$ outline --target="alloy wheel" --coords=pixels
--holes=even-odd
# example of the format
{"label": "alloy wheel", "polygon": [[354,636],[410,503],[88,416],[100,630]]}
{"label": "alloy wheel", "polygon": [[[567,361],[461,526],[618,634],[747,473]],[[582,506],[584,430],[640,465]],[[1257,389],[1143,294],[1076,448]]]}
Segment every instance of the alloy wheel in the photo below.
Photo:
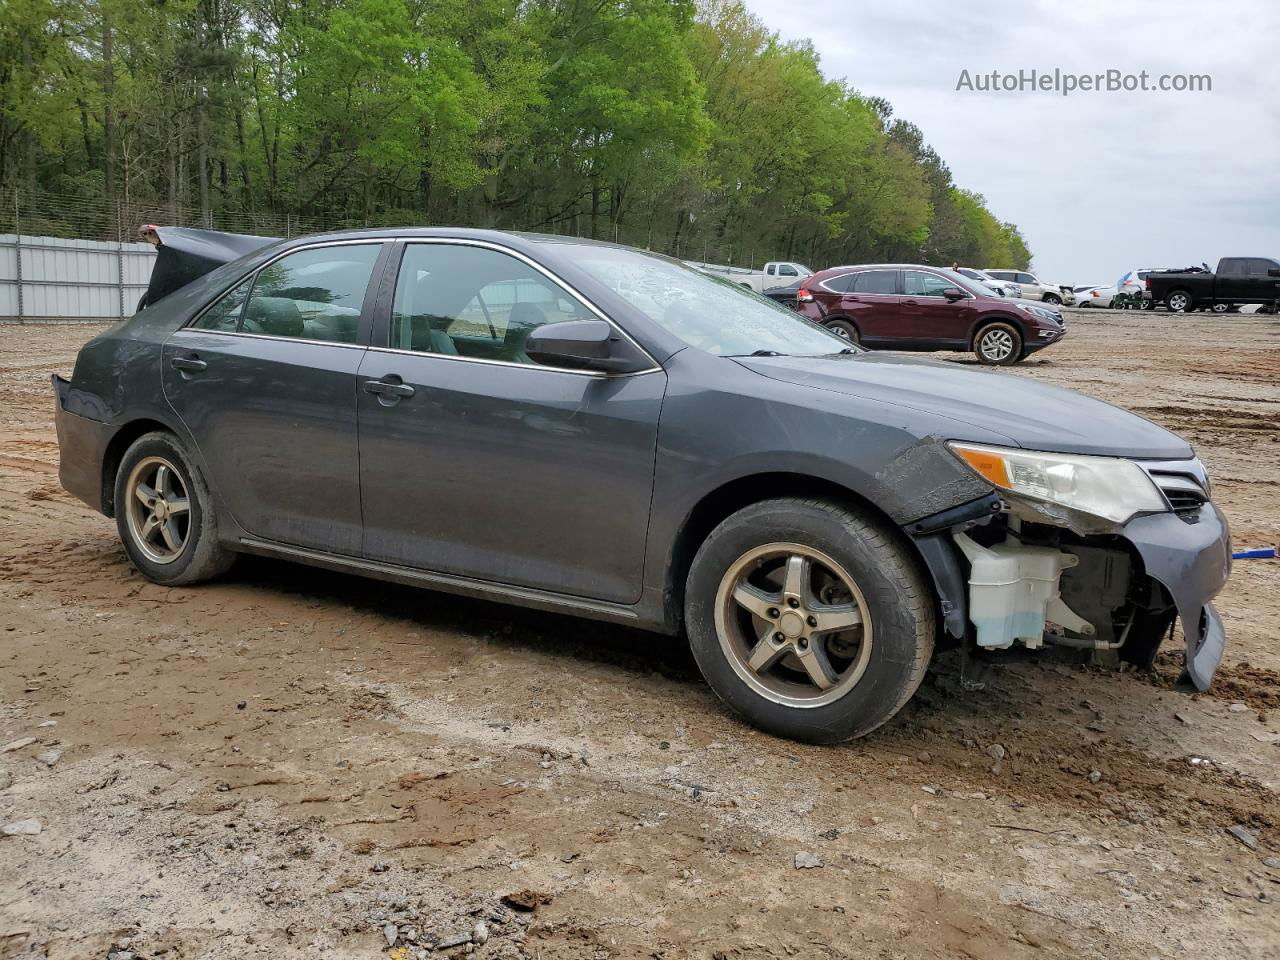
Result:
{"label": "alloy wheel", "polygon": [[158,456],[149,456],[139,461],[130,473],[126,485],[128,527],[136,547],[151,561],[158,564],[173,563],[186,548],[190,530],[190,498],[182,476],[170,461]]}
{"label": "alloy wheel", "polygon": [[995,361],[1001,361],[1009,357],[1014,352],[1014,343],[1012,335],[1008,331],[1001,329],[994,329],[984,333],[980,341],[980,348],[985,358]]}
{"label": "alloy wheel", "polygon": [[831,557],[813,548],[795,543],[769,543],[744,553],[724,574],[716,595],[715,620],[721,648],[734,672],[754,691],[777,704],[798,707],[819,707],[839,700],[857,685],[866,670],[872,649],[872,625],[863,595],[849,573]]}

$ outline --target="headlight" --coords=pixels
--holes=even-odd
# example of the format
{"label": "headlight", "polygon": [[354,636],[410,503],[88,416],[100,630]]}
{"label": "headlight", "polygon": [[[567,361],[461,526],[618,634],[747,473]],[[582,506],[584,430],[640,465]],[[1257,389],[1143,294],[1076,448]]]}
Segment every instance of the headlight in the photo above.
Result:
{"label": "headlight", "polygon": [[999,489],[1031,499],[1059,505],[1120,524],[1143,512],[1167,512],[1167,502],[1149,476],[1134,462],[1126,459],[1024,451],[1005,448],[949,443],[951,450],[973,470]]}
{"label": "headlight", "polygon": [[1054,314],[1048,310],[1029,304],[1024,304],[1020,303],[1016,304],[1017,308],[1040,319],[1053,321],[1055,319]]}

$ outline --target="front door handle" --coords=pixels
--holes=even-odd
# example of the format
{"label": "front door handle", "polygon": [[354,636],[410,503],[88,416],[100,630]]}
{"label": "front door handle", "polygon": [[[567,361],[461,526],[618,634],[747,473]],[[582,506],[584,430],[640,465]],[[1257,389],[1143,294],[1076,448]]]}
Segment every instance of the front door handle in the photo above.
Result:
{"label": "front door handle", "polygon": [[175,357],[171,359],[171,366],[175,369],[182,372],[187,373],[201,372],[207,369],[207,362],[195,356],[190,357]]}
{"label": "front door handle", "polygon": [[381,380],[364,380],[363,389],[367,392],[383,398],[388,398],[394,403],[396,399],[412,397],[415,392],[413,387],[400,381],[397,376],[394,380],[389,377]]}

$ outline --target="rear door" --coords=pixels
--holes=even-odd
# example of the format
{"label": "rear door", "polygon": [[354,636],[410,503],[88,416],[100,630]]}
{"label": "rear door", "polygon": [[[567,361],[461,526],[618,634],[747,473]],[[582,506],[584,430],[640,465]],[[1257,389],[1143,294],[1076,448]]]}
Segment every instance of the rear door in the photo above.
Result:
{"label": "rear door", "polygon": [[615,376],[534,364],[522,348],[530,332],[545,323],[596,316],[591,305],[530,260],[499,246],[481,242],[409,241],[404,246],[388,319],[380,320],[358,378],[360,463],[366,558],[470,578],[620,603],[638,600],[652,488],[658,421],[667,376],[656,366],[647,372]]}
{"label": "rear door", "polygon": [[870,345],[885,345],[897,336],[901,326],[900,307],[900,271],[892,269],[859,271],[855,276],[851,288],[842,296],[841,311],[854,320],[859,329],[863,343]]}
{"label": "rear door", "polygon": [[193,437],[215,490],[241,528],[264,540],[359,556],[361,539],[355,376],[368,342],[375,278],[385,244],[359,241],[311,246],[282,255],[228,291],[186,327],[173,334],[164,345],[162,382],[166,397]]}

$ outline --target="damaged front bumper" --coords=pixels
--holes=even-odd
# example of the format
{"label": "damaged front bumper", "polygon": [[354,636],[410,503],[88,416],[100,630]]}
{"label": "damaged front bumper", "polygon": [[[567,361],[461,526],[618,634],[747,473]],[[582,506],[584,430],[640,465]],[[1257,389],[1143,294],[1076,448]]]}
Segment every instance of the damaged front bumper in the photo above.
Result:
{"label": "damaged front bumper", "polygon": [[1228,522],[1213,502],[1205,502],[1194,517],[1185,518],[1173,513],[1146,515],[1131,519],[1120,533],[1135,548],[1142,559],[1146,574],[1161,584],[1172,598],[1182,622],[1186,641],[1186,670],[1191,681],[1198,690],[1207,689],[1224,652],[1225,630],[1212,601],[1228,580],[1231,566],[1231,548]]}

